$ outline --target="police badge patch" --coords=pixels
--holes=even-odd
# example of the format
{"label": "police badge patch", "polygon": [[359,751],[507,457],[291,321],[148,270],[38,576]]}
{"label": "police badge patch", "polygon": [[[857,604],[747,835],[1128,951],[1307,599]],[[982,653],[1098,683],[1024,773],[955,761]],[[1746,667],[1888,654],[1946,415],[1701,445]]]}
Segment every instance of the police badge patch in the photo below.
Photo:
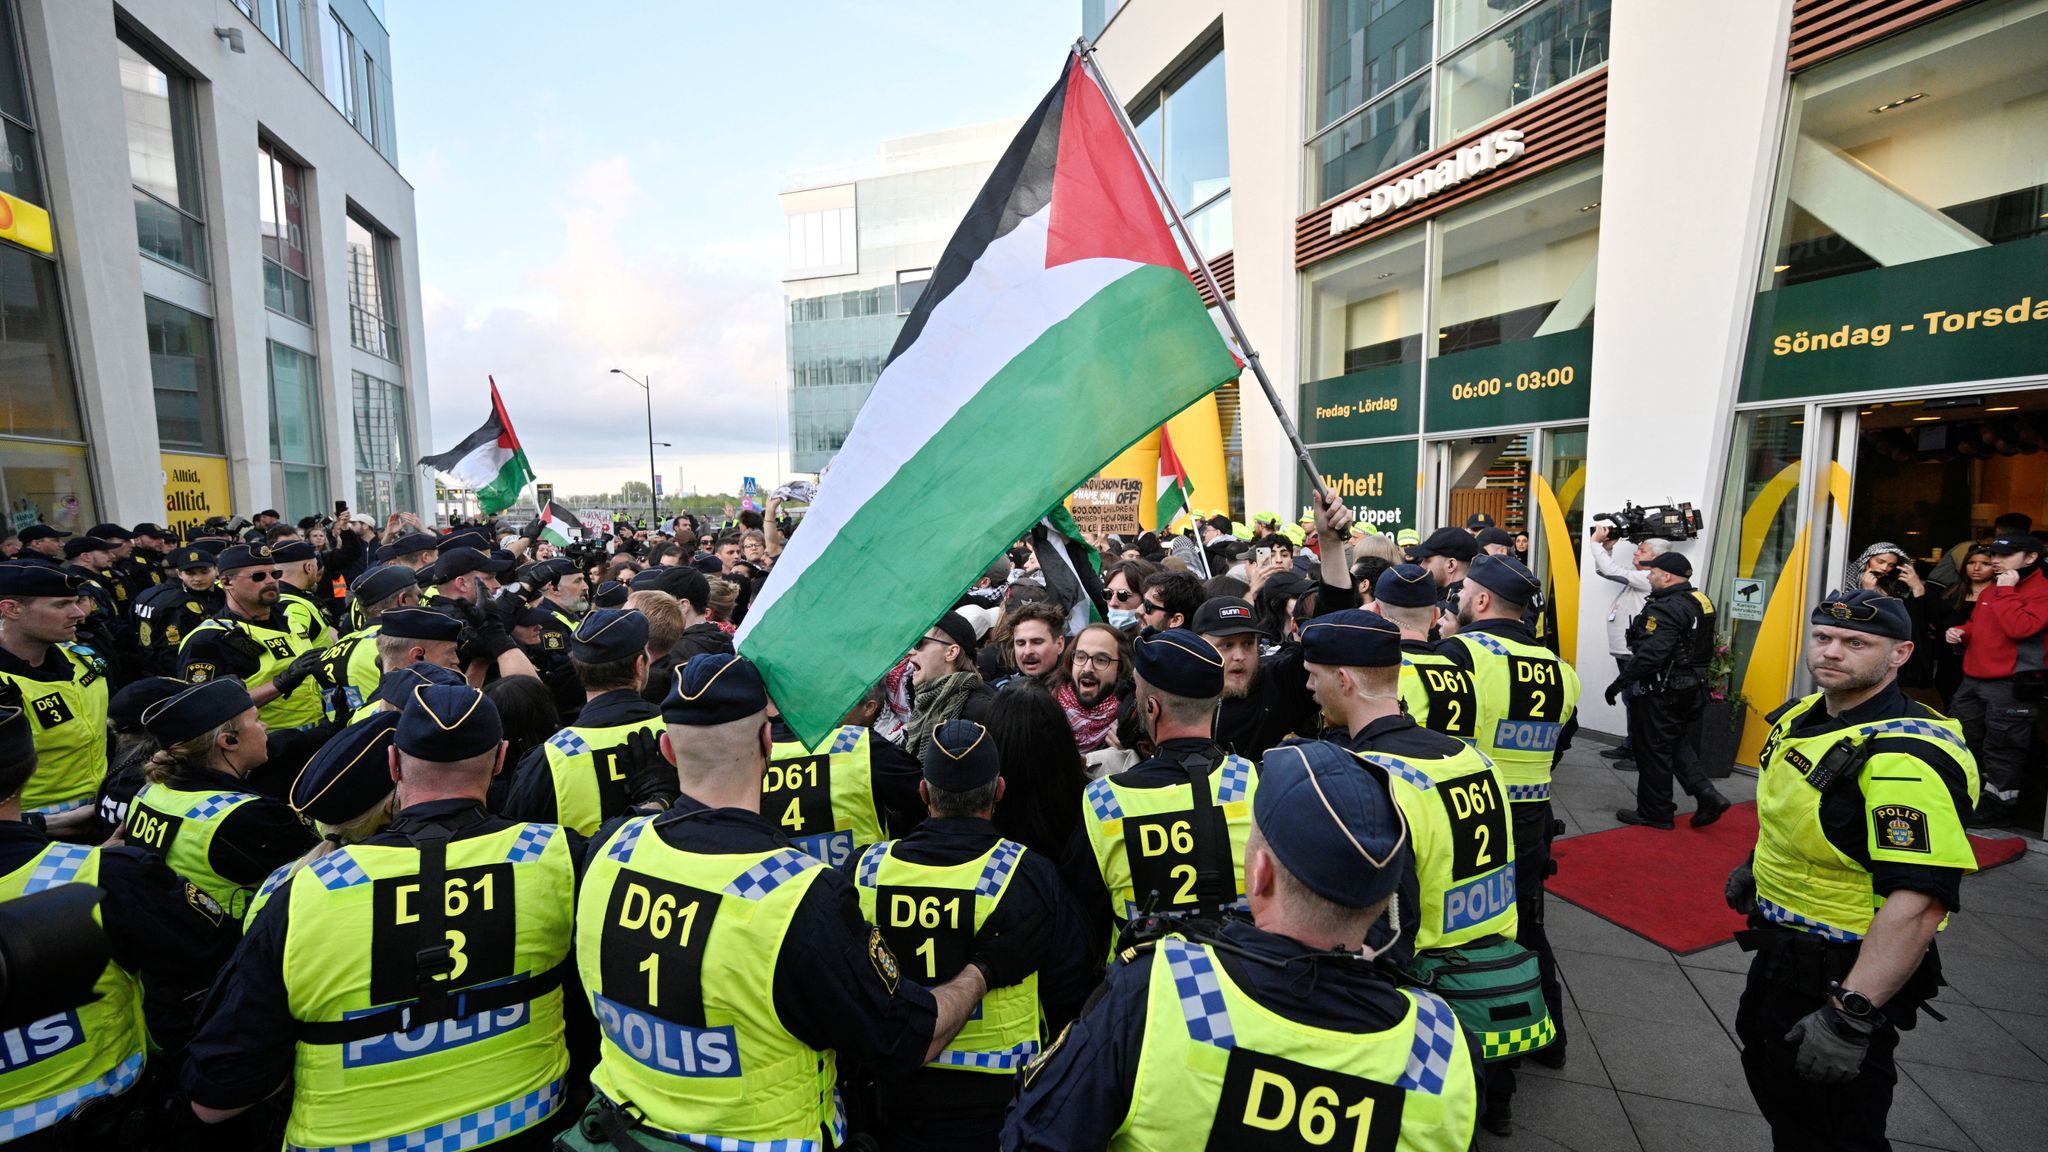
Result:
{"label": "police badge patch", "polygon": [[871,928],[867,950],[871,963],[890,994],[895,994],[901,974],[897,962],[878,928]]}
{"label": "police badge patch", "polygon": [[1872,808],[1871,815],[1875,844],[1880,848],[1893,851],[1927,853],[1931,852],[1927,817],[1922,811],[1908,806],[1887,804]]}
{"label": "police badge patch", "polygon": [[216,926],[221,924],[226,914],[224,909],[219,903],[189,880],[184,883],[184,897],[189,906]]}

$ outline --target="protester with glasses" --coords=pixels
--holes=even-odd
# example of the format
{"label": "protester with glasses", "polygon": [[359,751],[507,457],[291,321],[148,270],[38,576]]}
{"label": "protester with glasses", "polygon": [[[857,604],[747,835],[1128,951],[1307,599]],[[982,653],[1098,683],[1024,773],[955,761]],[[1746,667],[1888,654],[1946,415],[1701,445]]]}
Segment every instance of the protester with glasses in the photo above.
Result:
{"label": "protester with glasses", "polygon": [[1121,631],[1099,622],[1082,629],[1069,646],[1060,671],[1049,687],[1065,715],[1080,750],[1084,754],[1103,748],[1116,727],[1122,703],[1129,694],[1129,641]]}
{"label": "protester with glasses", "polygon": [[225,608],[187,633],[180,649],[178,677],[196,683],[231,675],[243,679],[265,725],[273,730],[306,728],[322,719],[323,709],[317,684],[307,683],[324,648],[296,633],[278,606],[277,572],[271,550],[265,545],[237,545],[222,550],[215,563],[226,598]]}
{"label": "protester with glasses", "polygon": [[1140,602],[1136,605],[1141,629],[1160,630],[1186,627],[1204,599],[1202,583],[1195,575],[1184,571],[1162,570],[1148,577],[1142,582]]}
{"label": "protester with glasses", "polygon": [[1134,634],[1143,626],[1139,613],[1141,590],[1144,581],[1159,570],[1155,565],[1143,560],[1116,562],[1103,571],[1104,586],[1108,601],[1107,620],[1110,625],[1129,634]]}

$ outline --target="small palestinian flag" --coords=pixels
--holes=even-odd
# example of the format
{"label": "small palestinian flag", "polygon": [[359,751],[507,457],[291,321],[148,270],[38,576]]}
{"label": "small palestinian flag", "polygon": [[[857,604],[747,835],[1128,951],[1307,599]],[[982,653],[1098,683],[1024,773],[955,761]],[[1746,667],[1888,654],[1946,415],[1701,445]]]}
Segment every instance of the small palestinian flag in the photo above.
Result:
{"label": "small palestinian flag", "polygon": [[541,511],[541,537],[560,547],[582,538],[584,528],[579,518],[570,510],[558,502],[551,499]]}
{"label": "small palestinian flag", "polygon": [[452,476],[476,493],[484,516],[495,515],[515,503],[526,485],[535,478],[500,398],[493,378],[490,382],[491,411],[484,424],[448,452],[422,458],[420,463]]}
{"label": "small palestinian flag", "polygon": [[1157,529],[1163,533],[1170,529],[1174,521],[1191,507],[1194,490],[1191,480],[1173,448],[1168,430],[1164,426],[1160,430],[1160,445],[1156,493]]}

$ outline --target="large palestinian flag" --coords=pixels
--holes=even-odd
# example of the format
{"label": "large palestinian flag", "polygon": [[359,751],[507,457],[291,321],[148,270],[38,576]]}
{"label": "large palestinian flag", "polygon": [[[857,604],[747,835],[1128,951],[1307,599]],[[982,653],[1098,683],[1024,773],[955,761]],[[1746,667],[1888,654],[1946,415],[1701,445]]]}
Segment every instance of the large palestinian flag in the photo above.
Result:
{"label": "large palestinian flag", "polygon": [[1078,56],[1070,56],[1063,76],[1012,142],[949,243],[807,515],[753,601],[738,637],[740,651],[758,664],[783,715],[807,743],[820,739],[999,555],[1081,482],[1172,415],[1238,374],[1239,368],[1207,314],[1114,110]]}
{"label": "large palestinian flag", "polygon": [[490,383],[491,411],[484,424],[448,452],[422,458],[420,463],[452,476],[476,492],[483,515],[494,515],[515,503],[526,484],[535,478],[492,379]]}

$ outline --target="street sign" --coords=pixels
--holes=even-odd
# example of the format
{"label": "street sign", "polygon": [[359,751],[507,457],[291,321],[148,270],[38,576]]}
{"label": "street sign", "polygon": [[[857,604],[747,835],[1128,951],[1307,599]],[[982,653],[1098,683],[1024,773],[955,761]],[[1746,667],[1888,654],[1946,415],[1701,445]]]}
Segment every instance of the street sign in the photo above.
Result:
{"label": "street sign", "polygon": [[663,478],[659,473],[655,473],[652,478],[653,480],[653,495],[658,498],[663,495]]}
{"label": "street sign", "polygon": [[1761,577],[1736,577],[1733,582],[1728,603],[1728,614],[1732,619],[1754,621],[1762,621],[1769,592],[1769,581]]}
{"label": "street sign", "polygon": [[742,490],[742,510],[754,511],[759,509],[759,493],[757,479],[751,476],[744,476]]}

